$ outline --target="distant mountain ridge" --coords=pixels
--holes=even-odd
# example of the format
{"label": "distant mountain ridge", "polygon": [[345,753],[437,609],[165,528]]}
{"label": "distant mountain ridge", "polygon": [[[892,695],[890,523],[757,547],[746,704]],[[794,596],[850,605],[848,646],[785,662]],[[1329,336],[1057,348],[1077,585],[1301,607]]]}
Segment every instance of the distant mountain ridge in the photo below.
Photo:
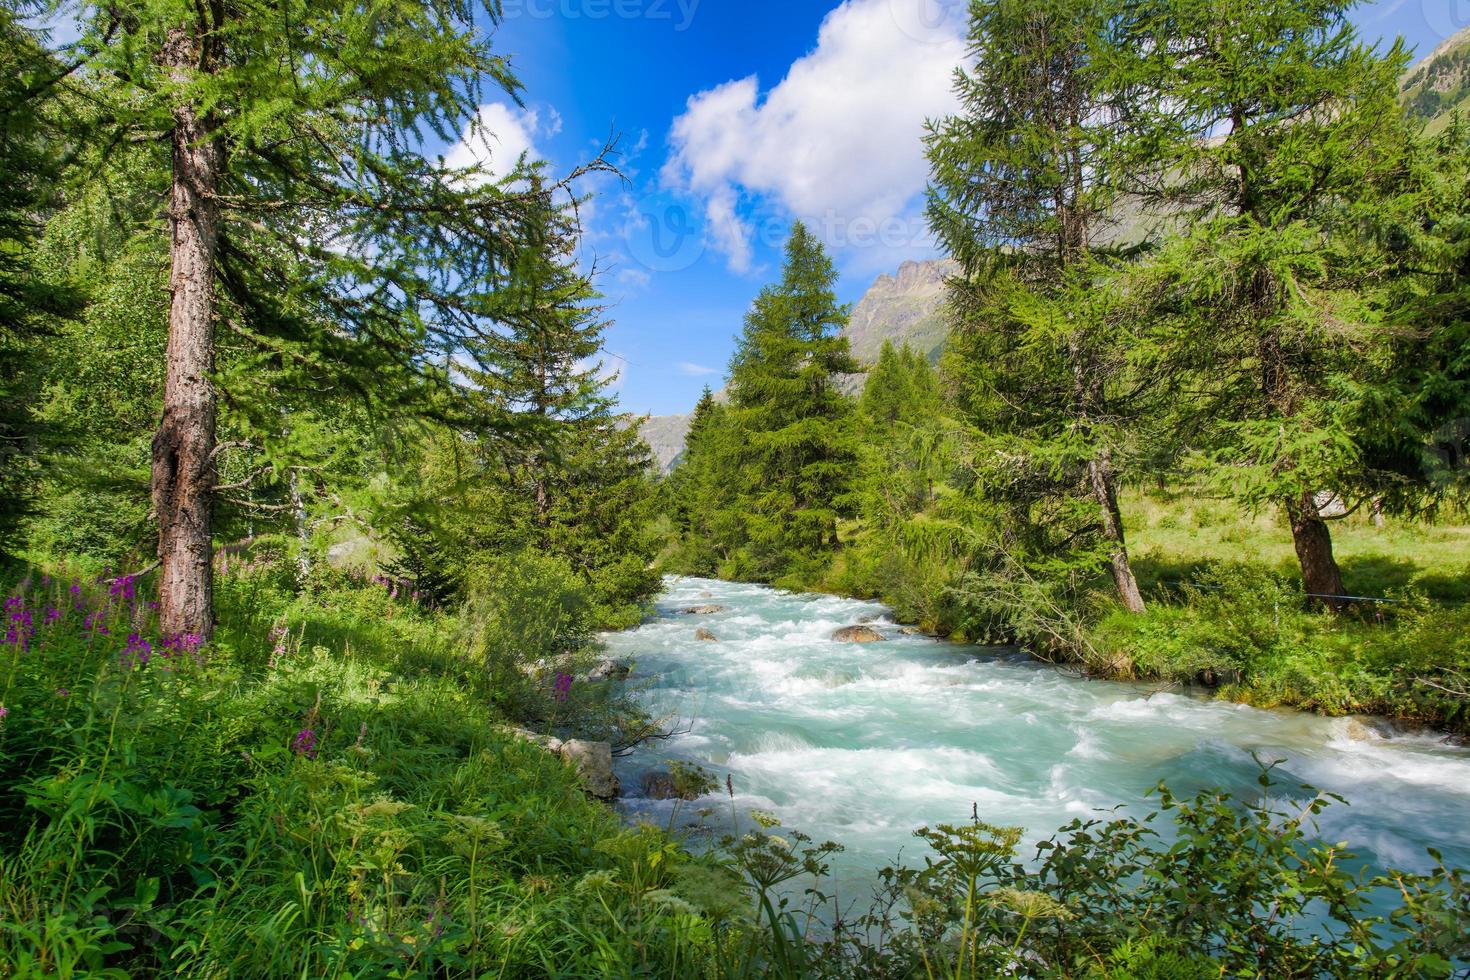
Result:
{"label": "distant mountain ridge", "polygon": [[1430,54],[1408,71],[1401,83],[1402,97],[1410,112],[1427,122],[1429,133],[1440,132],[1449,125],[1457,110],[1463,115],[1470,113],[1470,27],[1447,39]]}
{"label": "distant mountain ridge", "polygon": [[[855,360],[866,367],[876,362],[885,340],[908,344],[932,360],[936,360],[943,346],[946,330],[942,309],[945,298],[945,280],[959,268],[952,260],[904,261],[895,273],[880,275],[853,309],[843,335],[848,337]],[[642,434],[652,449],[661,471],[668,472],[682,453],[691,415],[651,416],[643,425]],[[843,378],[843,387],[853,393],[860,391],[864,374]]]}

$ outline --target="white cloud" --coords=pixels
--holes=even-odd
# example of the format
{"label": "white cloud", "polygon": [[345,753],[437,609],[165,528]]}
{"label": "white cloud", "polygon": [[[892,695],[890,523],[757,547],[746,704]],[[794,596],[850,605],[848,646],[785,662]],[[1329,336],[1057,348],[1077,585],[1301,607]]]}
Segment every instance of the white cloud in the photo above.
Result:
{"label": "white cloud", "polygon": [[617,281],[621,284],[640,289],[647,287],[651,281],[651,277],[648,273],[636,268],[629,267],[620,270],[617,276]]}
{"label": "white cloud", "polygon": [[716,369],[689,362],[681,362],[677,366],[681,373],[688,376],[703,376],[712,375],[718,373]]}
{"label": "white cloud", "polygon": [[812,223],[834,246],[843,247],[848,227],[866,228],[912,215],[928,174],[921,140],[924,120],[953,112],[952,71],[966,59],[963,17],[947,16],[917,31],[904,21],[907,9],[903,0],[847,0],[822,21],[816,48],[793,64],[784,79],[762,97],[755,76],[731,81],[689,98],[686,111],[675,120],[670,134],[671,154],[663,175],[666,182],[705,197],[710,241],[738,272],[750,267],[755,229],[741,214],[742,203],[767,202]]}
{"label": "white cloud", "polygon": [[[475,119],[468,124],[460,140],[444,156],[444,166],[450,169],[464,169],[479,165],[485,169],[481,179],[499,180],[511,172],[523,154],[532,160],[541,158],[533,141],[538,131],[539,115],[536,109],[522,109],[495,101],[481,105]],[[551,135],[560,127],[560,117],[553,108]]]}

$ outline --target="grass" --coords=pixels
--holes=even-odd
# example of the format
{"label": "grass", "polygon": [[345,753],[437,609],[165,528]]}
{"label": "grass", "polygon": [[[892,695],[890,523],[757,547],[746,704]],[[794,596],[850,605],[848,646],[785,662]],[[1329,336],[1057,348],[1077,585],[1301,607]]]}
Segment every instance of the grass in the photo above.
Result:
{"label": "grass", "polygon": [[1151,603],[1146,614],[1132,617],[1108,605],[1091,632],[1092,657],[1110,673],[1175,683],[1205,683],[1219,688],[1221,695],[1265,706],[1289,706],[1331,714],[1377,714],[1459,732],[1470,731],[1470,559],[1470,529],[1455,523],[1425,524],[1390,519],[1382,528],[1360,515],[1333,524],[1334,542],[1349,593],[1394,601],[1362,604],[1340,617],[1307,608],[1289,530],[1273,515],[1241,516],[1229,504],[1185,498],[1163,500],[1139,496],[1125,502],[1135,566]]}
{"label": "grass", "polygon": [[[1166,500],[1134,494],[1122,503],[1131,547],[1141,582],[1147,587],[1186,581],[1205,564],[1217,561],[1251,561],[1282,575],[1296,575],[1298,566],[1289,529],[1277,514],[1242,515],[1231,503],[1183,498]],[[1371,597],[1385,597],[1414,590],[1435,602],[1454,604],[1470,601],[1470,527],[1453,523],[1428,524],[1392,518],[1377,528],[1369,517],[1357,515],[1332,524],[1334,548],[1350,592]]]}
{"label": "grass", "polygon": [[660,831],[625,828],[609,809],[588,799],[561,760],[509,734],[500,692],[483,682],[483,667],[460,652],[455,617],[425,613],[374,588],[342,583],[300,598],[265,574],[223,581],[218,641],[194,653],[163,650],[141,595],[131,601],[89,582],[74,600],[66,577],[19,592],[12,609],[32,614],[32,636],[4,648],[0,733],[0,977],[147,976],[686,976],[710,955],[714,935],[689,900],[673,901],[686,878],[724,874],[724,894],[739,888],[734,876],[688,855]]}

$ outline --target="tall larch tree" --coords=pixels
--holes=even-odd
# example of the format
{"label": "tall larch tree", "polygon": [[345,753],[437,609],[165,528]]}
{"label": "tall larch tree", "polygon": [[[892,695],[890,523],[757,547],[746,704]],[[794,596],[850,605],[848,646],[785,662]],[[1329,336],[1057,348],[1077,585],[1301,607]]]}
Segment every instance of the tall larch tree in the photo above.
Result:
{"label": "tall larch tree", "polygon": [[1409,134],[1396,83],[1407,62],[1401,44],[1383,52],[1362,42],[1349,19],[1354,0],[1151,0],[1136,9],[1133,47],[1151,53],[1127,141],[1136,154],[1127,172],[1152,178],[1131,188],[1149,208],[1173,217],[1184,233],[1164,249],[1144,290],[1160,300],[1154,315],[1171,326],[1169,359],[1194,376],[1196,415],[1209,420],[1202,433],[1218,489],[1252,507],[1279,506],[1287,515],[1306,591],[1334,609],[1344,606],[1345,584],[1334,554],[1329,522],[1384,491],[1354,427],[1363,397],[1383,381],[1392,332],[1362,301],[1362,289],[1378,273],[1367,259],[1362,209],[1384,199],[1404,164]]}
{"label": "tall larch tree", "polygon": [[134,0],[128,4],[84,3],[87,29],[65,55],[81,63],[68,85],[97,110],[96,145],[157,148],[157,166],[169,175],[166,205],[152,226],[168,240],[167,367],[160,424],[153,444],[152,501],[157,524],[162,626],[166,632],[208,635],[213,623],[211,555],[221,458],[246,440],[218,441],[217,331],[223,329],[281,362],[292,362],[304,384],[357,393],[368,403],[393,410],[413,378],[450,391],[463,382],[435,365],[473,355],[467,343],[493,329],[497,286],[504,281],[538,193],[511,179],[487,180],[487,167],[454,172],[420,150],[427,140],[455,141],[473,124],[488,87],[513,95],[519,86],[477,23],[498,18],[497,2],[392,0],[361,7],[311,0],[247,0],[243,3]]}
{"label": "tall larch tree", "polygon": [[[1088,498],[1094,505],[1080,527],[1056,535],[1042,550],[1077,550],[1100,534],[1118,597],[1129,611],[1143,611],[1144,601],[1129,557],[1119,503],[1118,454],[1127,399],[1137,388],[1123,344],[1136,341],[1125,322],[1075,305],[1107,271],[1098,245],[1110,239],[1109,215],[1118,198],[1113,178],[1112,145],[1124,108],[1116,65],[1117,5],[1089,0],[980,0],[970,6],[970,68],[956,71],[959,113],[931,124],[926,141],[932,176],[928,211],[931,227],[962,269],[951,290],[957,341],[950,363],[969,376],[961,383],[980,390],[970,407],[986,406],[978,428],[1008,437],[996,454],[1019,510],[1036,511],[1043,501]],[[1054,507],[1042,523],[1053,523]]]}

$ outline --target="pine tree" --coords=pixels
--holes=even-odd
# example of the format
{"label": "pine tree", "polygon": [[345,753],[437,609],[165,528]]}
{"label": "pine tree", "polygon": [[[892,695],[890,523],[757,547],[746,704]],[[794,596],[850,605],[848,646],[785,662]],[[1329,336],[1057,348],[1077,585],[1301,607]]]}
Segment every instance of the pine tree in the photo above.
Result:
{"label": "pine tree", "polygon": [[[469,345],[481,367],[465,370],[474,385],[478,418],[471,427],[480,498],[488,503],[456,519],[478,548],[511,551],[526,548],[561,557],[593,586],[600,601],[616,616],[625,616],[657,592],[660,583],[649,569],[653,546],[647,532],[653,498],[652,457],[635,421],[621,414],[609,390],[613,381],[599,360],[608,321],[590,277],[577,266],[578,231],[570,202],[557,203],[549,193],[541,193],[527,223],[529,231],[516,257],[509,280],[497,296],[499,329]],[[540,187],[540,165],[533,166],[530,181]]]}
{"label": "pine tree", "polygon": [[[1044,552],[1072,550],[1088,561],[1090,539],[1100,535],[1118,594],[1127,610],[1141,612],[1145,604],[1129,559],[1118,499],[1117,458],[1127,438],[1119,423],[1140,410],[1128,403],[1138,390],[1121,343],[1137,341],[1114,317],[1096,316],[1076,303],[1110,274],[1099,253],[1110,209],[1117,202],[1113,145],[1125,108],[1116,76],[1116,33],[1122,10],[1093,0],[984,0],[971,5],[970,43],[973,68],[955,74],[961,113],[931,125],[926,141],[931,165],[930,224],[964,272],[952,291],[958,338],[949,362],[979,396],[969,401],[978,428],[1004,438],[990,450],[998,466],[992,491],[1013,496],[1018,517],[1033,522]],[[1068,527],[1052,534],[1059,507],[1075,513]],[[1081,498],[1093,501],[1087,516],[1072,504]]]}
{"label": "pine tree", "polygon": [[487,85],[514,94],[518,84],[474,22],[478,13],[495,21],[499,5],[388,0],[361,8],[301,0],[181,6],[168,0],[140,0],[123,10],[111,4],[84,4],[90,27],[75,48],[85,59],[72,84],[97,110],[96,145],[157,148],[157,165],[171,175],[167,210],[153,225],[169,242],[168,352],[162,419],[153,444],[152,496],[159,537],[161,621],[167,632],[208,634],[212,625],[211,557],[221,446],[217,436],[217,326],[302,369],[318,385],[353,390],[389,412],[399,407],[414,378],[450,392],[462,385],[453,372],[432,369],[446,358],[471,357],[465,343],[491,330],[497,295],[535,195],[513,190],[515,179],[485,181],[483,169],[453,174],[417,150],[427,136],[453,141],[475,116]]}
{"label": "pine tree", "polygon": [[747,528],[754,575],[772,580],[801,566],[804,575],[839,546],[838,520],[852,509],[849,494],[855,459],[851,428],[852,400],[838,388],[838,377],[858,370],[842,330],[848,311],[835,300],[836,273],[829,256],[804,225],[797,222],[787,243],[781,281],[762,290],[746,317],[744,331],[730,365],[731,421],[742,439],[740,492],[748,509]]}

